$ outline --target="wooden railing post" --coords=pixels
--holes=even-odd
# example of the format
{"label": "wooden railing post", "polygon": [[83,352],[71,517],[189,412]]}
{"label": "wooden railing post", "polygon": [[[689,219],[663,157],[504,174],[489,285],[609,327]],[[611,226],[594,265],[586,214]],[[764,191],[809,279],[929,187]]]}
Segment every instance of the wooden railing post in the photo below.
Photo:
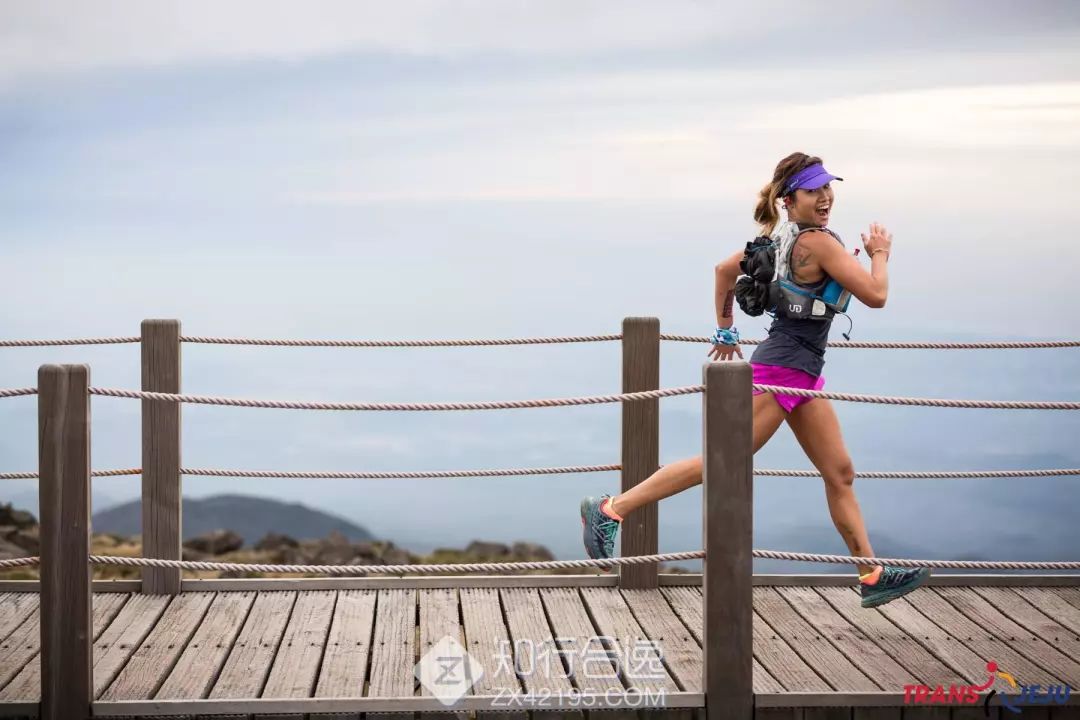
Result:
{"label": "wooden railing post", "polygon": [[752,663],[752,489],[753,475],[752,426],[752,373],[748,363],[742,361],[706,362],[703,372],[705,391],[703,403],[703,544],[706,554],[703,573],[703,682],[708,720],[753,720]]}
{"label": "wooden railing post", "polygon": [[[645,479],[659,468],[659,400],[644,400],[622,403],[621,491],[625,492]],[[626,317],[623,322],[622,358],[623,374],[622,389],[624,393],[659,389],[660,319],[649,317]],[[626,556],[658,553],[658,503],[651,503],[628,514],[621,525],[621,555]],[[658,583],[658,567],[656,563],[620,566],[619,587],[629,589],[657,588]]]}
{"label": "wooden railing post", "polygon": [[92,609],[90,553],[90,426],[89,367],[85,365],[42,365],[38,372],[39,447],[41,715],[45,720],[64,720],[89,718],[92,699]]}
{"label": "wooden railing post", "polygon": [[[181,404],[173,402],[142,399],[142,557],[177,560],[182,559],[182,491],[180,470],[181,420]],[[176,320],[143,320],[141,327],[141,386],[144,391],[180,393],[181,384],[180,322]],[[142,593],[175,594],[181,591],[181,572],[178,568],[142,568]]]}

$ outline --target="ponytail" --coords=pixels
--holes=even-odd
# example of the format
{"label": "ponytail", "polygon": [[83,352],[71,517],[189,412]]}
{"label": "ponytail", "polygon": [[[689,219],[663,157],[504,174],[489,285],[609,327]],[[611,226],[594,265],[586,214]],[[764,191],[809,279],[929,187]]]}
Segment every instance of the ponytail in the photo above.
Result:
{"label": "ponytail", "polygon": [[759,194],[758,201],[754,211],[754,220],[760,225],[762,234],[769,234],[779,219],[779,213],[777,203],[782,191],[792,176],[809,166],[823,162],[820,158],[797,152],[786,157],[778,163],[775,169],[772,181],[763,187]]}

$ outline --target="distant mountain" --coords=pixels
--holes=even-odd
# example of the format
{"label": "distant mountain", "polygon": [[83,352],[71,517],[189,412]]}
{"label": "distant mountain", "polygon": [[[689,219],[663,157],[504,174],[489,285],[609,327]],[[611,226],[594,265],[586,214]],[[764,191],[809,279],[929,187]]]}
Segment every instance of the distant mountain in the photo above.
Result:
{"label": "distant mountain", "polygon": [[[184,540],[218,529],[228,529],[240,535],[248,546],[254,544],[269,532],[284,534],[297,539],[324,538],[335,530],[354,542],[375,540],[374,536],[366,529],[341,518],[295,503],[286,503],[260,497],[237,495],[222,495],[201,499],[183,498],[183,536]],[[135,500],[93,514],[92,526],[94,533],[110,533],[127,536],[139,535],[141,531],[141,501]]]}

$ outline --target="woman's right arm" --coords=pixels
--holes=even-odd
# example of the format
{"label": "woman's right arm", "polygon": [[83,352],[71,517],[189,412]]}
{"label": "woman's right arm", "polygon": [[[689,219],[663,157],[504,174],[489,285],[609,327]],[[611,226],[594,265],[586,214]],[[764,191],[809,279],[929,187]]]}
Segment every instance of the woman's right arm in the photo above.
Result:
{"label": "woman's right arm", "polygon": [[861,263],[830,236],[823,232],[806,233],[800,240],[800,244],[805,246],[807,257],[813,256],[825,272],[864,304],[873,308],[884,308],[888,294],[888,281],[887,262],[891,251],[892,237],[883,226],[873,223],[870,227],[870,235],[862,234],[863,244],[872,261],[869,272],[865,270]]}

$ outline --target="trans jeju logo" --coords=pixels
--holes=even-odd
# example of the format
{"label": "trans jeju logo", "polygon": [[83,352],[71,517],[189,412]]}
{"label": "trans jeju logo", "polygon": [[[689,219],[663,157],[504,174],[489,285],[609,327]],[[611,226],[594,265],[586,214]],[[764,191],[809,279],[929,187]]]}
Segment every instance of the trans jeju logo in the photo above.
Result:
{"label": "trans jeju logo", "polygon": [[[1002,706],[1015,714],[1020,714],[1022,706],[1054,703],[1063,705],[1070,697],[1071,687],[1067,685],[1048,686],[1044,691],[1040,685],[1025,685],[1018,683],[1015,677],[1008,672],[1000,671],[996,662],[991,661],[986,664],[988,677],[986,682],[979,685],[956,685],[931,687],[926,685],[904,685],[904,703],[909,704],[973,705],[983,696],[984,712],[989,717],[989,704],[992,697],[999,696]],[[1005,691],[999,693],[993,686],[997,680],[1003,681],[1006,687]],[[990,690],[986,695],[981,696],[986,690]]]}

